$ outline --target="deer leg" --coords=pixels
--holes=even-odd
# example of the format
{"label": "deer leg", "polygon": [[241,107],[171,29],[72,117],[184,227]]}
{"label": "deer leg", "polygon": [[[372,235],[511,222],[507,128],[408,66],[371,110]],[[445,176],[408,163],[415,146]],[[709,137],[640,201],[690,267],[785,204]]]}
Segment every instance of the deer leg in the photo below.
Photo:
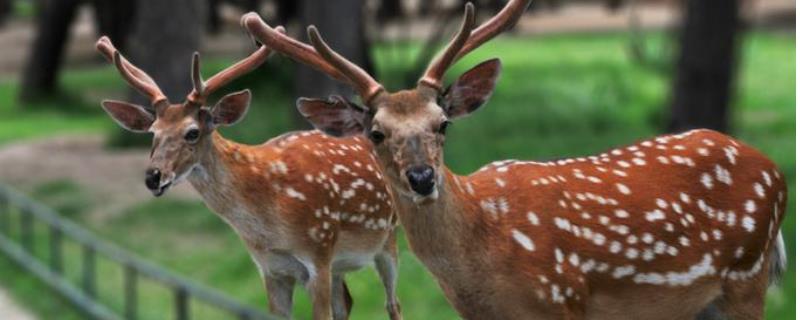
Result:
{"label": "deer leg", "polygon": [[265,276],[264,281],[268,294],[268,300],[271,313],[286,318],[291,318],[293,300],[292,300],[295,281],[292,277],[278,276]]}
{"label": "deer leg", "polygon": [[375,265],[385,289],[386,299],[386,308],[391,320],[398,320],[402,319],[401,308],[396,293],[397,265],[397,253],[394,232],[387,241],[386,250],[378,254],[375,259]]}
{"label": "deer leg", "polygon": [[332,304],[333,318],[337,320],[342,320],[348,318],[352,308],[353,301],[344,279],[344,275],[334,275],[332,278],[332,299],[331,297]]}
{"label": "deer leg", "polygon": [[764,267],[755,277],[745,280],[727,280],[723,285],[723,296],[714,303],[725,316],[725,319],[734,320],[759,320],[764,318],[764,303],[766,292],[769,282],[769,272],[768,263],[764,263]]}
{"label": "deer leg", "polygon": [[311,296],[313,307],[313,319],[318,320],[327,320],[332,318],[332,306],[331,302],[332,288],[332,277],[330,267],[330,263],[326,262],[327,263],[316,263],[317,272],[315,276],[309,279],[308,285],[308,289]]}
{"label": "deer leg", "polygon": [[708,305],[699,313],[695,316],[695,320],[725,320],[725,317],[719,307],[720,301],[720,297]]}

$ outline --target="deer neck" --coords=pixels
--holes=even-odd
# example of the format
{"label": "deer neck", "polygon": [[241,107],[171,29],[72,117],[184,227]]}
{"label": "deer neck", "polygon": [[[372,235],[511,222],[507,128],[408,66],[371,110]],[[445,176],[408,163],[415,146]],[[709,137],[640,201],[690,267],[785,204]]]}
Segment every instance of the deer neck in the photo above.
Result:
{"label": "deer neck", "polygon": [[[224,218],[230,223],[233,216],[249,211],[242,207],[243,203],[239,190],[243,179],[237,176],[242,171],[239,167],[246,158],[251,147],[228,140],[215,131],[211,135],[210,139],[206,139],[203,145],[198,146],[199,150],[198,163],[189,176],[189,181],[200,194],[211,209]],[[261,201],[268,201],[267,197],[263,197]]]}
{"label": "deer neck", "polygon": [[471,230],[483,224],[474,220],[479,217],[469,211],[469,194],[463,191],[463,177],[454,174],[447,168],[443,166],[443,181],[439,191],[439,198],[432,203],[426,204],[417,204],[409,196],[398,194],[392,187],[398,208],[398,215],[404,227],[411,248],[417,256],[434,274],[441,281],[445,282],[452,288],[463,276],[467,276],[471,272],[464,267],[470,265],[475,266],[475,261],[466,261],[468,256],[476,257],[476,237],[464,235],[475,235]]}

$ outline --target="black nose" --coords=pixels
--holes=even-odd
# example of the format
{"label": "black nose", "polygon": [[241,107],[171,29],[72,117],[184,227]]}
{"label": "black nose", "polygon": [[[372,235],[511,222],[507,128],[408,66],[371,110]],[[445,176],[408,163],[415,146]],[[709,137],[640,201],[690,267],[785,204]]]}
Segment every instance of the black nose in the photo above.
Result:
{"label": "black nose", "polygon": [[159,188],[160,184],[161,172],[157,169],[153,168],[146,170],[146,174],[145,183],[148,189],[153,190],[155,190]]}
{"label": "black nose", "polygon": [[423,196],[429,195],[433,192],[434,188],[434,172],[433,168],[427,165],[422,165],[413,167],[406,171],[406,176],[412,189],[417,193]]}

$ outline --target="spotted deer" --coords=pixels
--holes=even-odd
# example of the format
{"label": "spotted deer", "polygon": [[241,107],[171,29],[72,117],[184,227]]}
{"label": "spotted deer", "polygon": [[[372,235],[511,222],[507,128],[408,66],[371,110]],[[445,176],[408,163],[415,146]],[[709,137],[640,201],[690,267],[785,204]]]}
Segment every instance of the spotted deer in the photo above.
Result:
{"label": "spotted deer", "polygon": [[479,108],[491,95],[501,69],[499,60],[489,60],[464,73],[450,87],[442,88],[443,74],[454,62],[515,23],[529,1],[512,0],[491,20],[474,29],[474,8],[468,3],[460,31],[430,65],[414,89],[390,93],[364,71],[329,48],[312,25],[308,30],[311,46],[274,31],[255,14],[244,15],[242,22],[254,37],[279,52],[349,84],[359,93],[363,106],[337,97],[329,100],[299,99],[297,108],[317,128],[333,136],[367,135],[393,195],[398,213],[413,252],[435,276],[449,301],[465,319],[690,319],[703,312],[704,316],[722,313],[731,319],[761,319],[766,287],[785,267],[785,254],[779,230],[787,198],[785,180],[770,160],[746,144],[711,130],[698,130],[646,140],[598,155],[544,162],[510,160],[494,162],[467,176],[454,175],[443,163],[444,135],[450,121],[467,115]]}
{"label": "spotted deer", "polygon": [[244,242],[259,269],[269,295],[269,305],[272,312],[285,317],[291,317],[293,288],[296,282],[305,284],[312,296],[314,319],[348,318],[352,303],[343,275],[373,262],[384,284],[390,318],[401,319],[400,307],[395,293],[397,260],[394,233],[396,222],[390,196],[366,139],[359,137],[335,139],[316,131],[288,133],[256,146],[239,144],[226,139],[217,132],[217,128],[234,124],[245,115],[251,98],[248,90],[225,95],[211,108],[205,104],[209,95],[234,79],[258,67],[271,53],[265,45],[247,58],[204,81],[200,74],[199,55],[195,53],[192,66],[193,90],[182,104],[171,104],[156,84],[147,74],[120,55],[108,38],[104,37],[97,42],[97,49],[114,64],[124,79],[133,87],[150,99],[152,108],[124,102],[105,100],[102,105],[106,112],[125,129],[139,133],[153,133],[153,146],[145,183],[155,196],[160,196],[172,186],[186,180],[199,192],[206,204],[234,229]]}

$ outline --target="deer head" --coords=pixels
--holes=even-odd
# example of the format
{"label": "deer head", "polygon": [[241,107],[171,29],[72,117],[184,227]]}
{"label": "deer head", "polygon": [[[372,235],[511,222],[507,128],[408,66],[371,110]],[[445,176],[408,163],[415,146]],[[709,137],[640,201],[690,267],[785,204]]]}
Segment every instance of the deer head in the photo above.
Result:
{"label": "deer head", "polygon": [[302,98],[298,100],[297,106],[302,115],[318,129],[335,136],[347,136],[363,133],[373,142],[375,151],[387,177],[399,192],[411,197],[418,203],[436,199],[441,184],[443,160],[442,152],[447,127],[452,120],[468,115],[484,104],[493,92],[501,67],[498,59],[488,60],[461,75],[454,83],[446,88],[442,86],[442,79],[447,69],[459,59],[514,24],[529,4],[530,0],[512,0],[494,17],[474,30],[474,6],[468,2],[459,32],[429,66],[415,88],[391,93],[362,69],[335,52],[324,42],[314,25],[307,28],[311,46],[288,37],[267,25],[253,12],[242,17],[242,24],[261,42],[299,62],[309,65],[338,80],[349,84],[359,93],[363,106],[336,95],[326,100]]}
{"label": "deer head", "polygon": [[[263,63],[272,52],[264,45],[248,57],[204,81],[200,73],[199,54],[195,52],[192,63],[192,73],[193,89],[184,102],[176,104],[170,103],[153,79],[122,56],[105,35],[96,42],[97,50],[113,63],[124,79],[135,89],[150,99],[151,106],[142,106],[122,101],[106,100],[102,102],[102,107],[120,126],[132,132],[141,133],[149,132],[153,134],[153,140],[149,167],[146,171],[145,183],[148,189],[156,196],[162,195],[169,187],[182,181],[197,165],[201,154],[209,150],[209,135],[219,127],[233,125],[245,115],[251,99],[251,94],[248,89],[223,96],[212,108],[205,104],[208,96],[234,79],[254,69]],[[278,27],[278,32],[282,32],[282,28]]]}

